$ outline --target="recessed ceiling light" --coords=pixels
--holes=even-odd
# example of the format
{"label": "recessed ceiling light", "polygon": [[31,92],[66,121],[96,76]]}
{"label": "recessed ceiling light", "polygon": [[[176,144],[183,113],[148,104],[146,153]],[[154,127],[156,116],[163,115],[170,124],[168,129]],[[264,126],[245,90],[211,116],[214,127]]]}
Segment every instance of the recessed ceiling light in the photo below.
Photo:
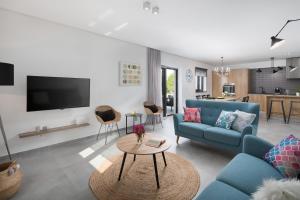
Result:
{"label": "recessed ceiling light", "polygon": [[151,3],[149,1],[145,1],[143,4],[143,9],[146,10],[146,11],[151,9]]}
{"label": "recessed ceiling light", "polygon": [[126,22],[114,28],[115,31],[118,31],[122,29],[128,25],[128,22]]}
{"label": "recessed ceiling light", "polygon": [[155,15],[159,14],[159,7],[156,6],[152,8],[152,13]]}
{"label": "recessed ceiling light", "polygon": [[96,24],[96,22],[94,21],[91,22],[87,25],[90,27],[94,27]]}
{"label": "recessed ceiling light", "polygon": [[105,35],[108,36],[112,34],[112,32],[106,32]]}

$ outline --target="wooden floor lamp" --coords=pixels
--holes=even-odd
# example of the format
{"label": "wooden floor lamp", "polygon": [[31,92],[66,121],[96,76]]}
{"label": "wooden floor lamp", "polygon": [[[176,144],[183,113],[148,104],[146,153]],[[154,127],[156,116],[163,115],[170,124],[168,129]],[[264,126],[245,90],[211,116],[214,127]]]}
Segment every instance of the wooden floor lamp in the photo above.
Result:
{"label": "wooden floor lamp", "polygon": [[[10,86],[14,85],[14,65],[12,64],[0,62],[0,85],[5,86]],[[1,114],[0,116],[0,128],[2,135],[4,139],[5,144],[10,161],[11,160],[11,156],[7,140],[3,124],[1,117]]]}

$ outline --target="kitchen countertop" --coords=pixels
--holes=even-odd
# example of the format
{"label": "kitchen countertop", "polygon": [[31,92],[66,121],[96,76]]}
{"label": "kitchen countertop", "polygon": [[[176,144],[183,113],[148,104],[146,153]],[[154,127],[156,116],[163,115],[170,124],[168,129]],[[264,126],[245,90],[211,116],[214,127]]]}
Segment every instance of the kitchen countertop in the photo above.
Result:
{"label": "kitchen countertop", "polygon": [[263,95],[269,97],[281,97],[296,98],[300,98],[300,96],[292,95],[281,94],[277,94],[263,93],[249,93],[249,95]]}

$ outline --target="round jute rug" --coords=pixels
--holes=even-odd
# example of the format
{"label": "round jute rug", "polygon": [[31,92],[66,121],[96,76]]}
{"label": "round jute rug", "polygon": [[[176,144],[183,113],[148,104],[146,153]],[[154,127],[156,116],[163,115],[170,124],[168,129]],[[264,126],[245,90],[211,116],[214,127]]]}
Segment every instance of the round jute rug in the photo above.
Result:
{"label": "round jute rug", "polygon": [[129,155],[127,156],[121,180],[118,182],[118,177],[122,160],[122,156],[115,157],[104,162],[92,173],[89,181],[89,185],[96,198],[100,200],[191,200],[196,194],[200,185],[200,178],[198,173],[194,168],[191,163],[180,157],[175,154],[166,152],[165,154],[167,163],[166,168],[161,154],[157,154],[157,163],[160,185],[160,189],[157,189],[152,155],[145,155],[137,156],[135,161],[133,161],[133,156]]}

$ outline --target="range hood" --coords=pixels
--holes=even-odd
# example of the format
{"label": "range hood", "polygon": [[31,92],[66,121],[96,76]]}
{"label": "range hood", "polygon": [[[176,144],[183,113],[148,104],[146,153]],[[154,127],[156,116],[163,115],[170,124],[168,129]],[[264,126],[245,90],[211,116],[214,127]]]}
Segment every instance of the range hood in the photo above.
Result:
{"label": "range hood", "polygon": [[294,58],[287,58],[286,61],[286,78],[289,79],[300,79],[300,57],[296,57]]}

